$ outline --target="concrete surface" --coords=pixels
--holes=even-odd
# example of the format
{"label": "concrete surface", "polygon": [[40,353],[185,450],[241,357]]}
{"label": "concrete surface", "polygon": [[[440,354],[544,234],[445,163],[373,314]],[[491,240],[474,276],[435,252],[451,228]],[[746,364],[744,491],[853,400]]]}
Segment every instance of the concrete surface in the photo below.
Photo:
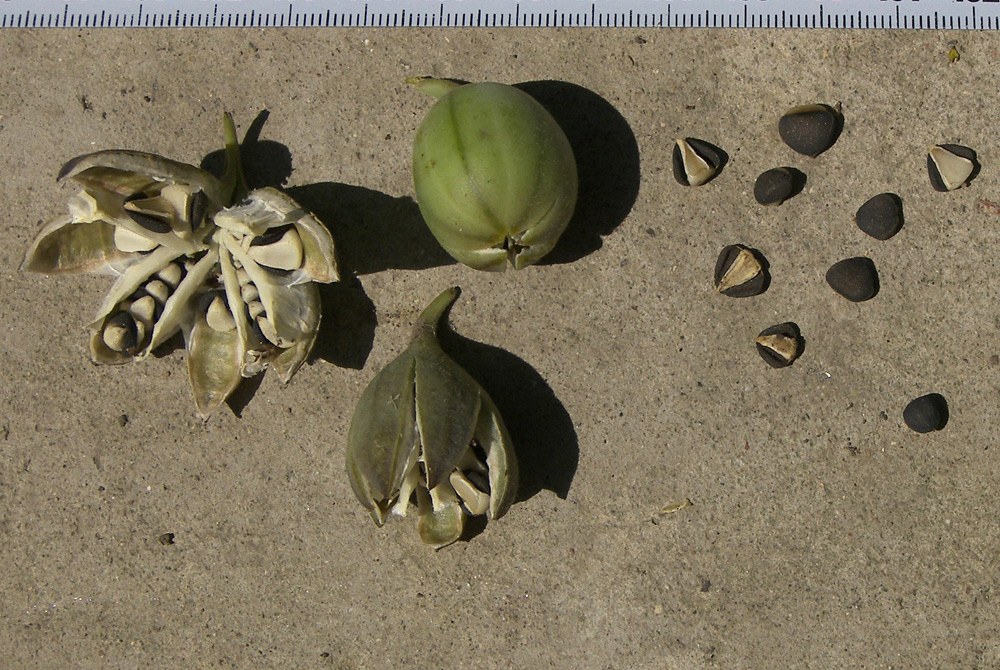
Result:
{"label": "concrete surface", "polygon": [[[1000,221],[1000,73],[996,35],[936,32],[584,30],[301,30],[0,31],[1,311],[4,325],[0,483],[0,663],[5,668],[398,668],[1000,668],[997,394],[1000,377],[996,299]],[[43,219],[61,213],[73,188],[53,181],[63,160],[101,148],[137,148],[195,164],[221,147],[221,111],[232,110],[242,131],[265,109],[269,115],[247,160],[253,180],[281,184],[329,224],[350,279],[324,290],[325,322],[315,359],[284,389],[270,373],[202,425],[193,409],[182,350],[124,368],[91,366],[84,329],[111,282],[105,277],[46,278],[17,272],[24,250]],[[354,403],[373,374],[403,348],[421,306],[450,284],[463,287],[444,346],[483,382],[507,417],[526,477],[511,512],[468,540],[436,553],[420,545],[412,518],[377,529],[352,495],[344,470],[344,439]],[[582,167],[580,212],[549,263],[517,273],[483,274],[451,263],[420,225],[408,170],[412,134],[432,102],[402,82],[416,74],[528,84],[568,129]],[[837,145],[815,160],[795,155],[777,137],[777,116],[795,103],[840,101],[846,124]],[[714,294],[711,273],[720,248],[736,241],[759,248],[771,263],[772,286],[759,298],[733,299]],[[984,167],[970,187],[945,195],[931,190],[924,167],[926,148],[941,141],[974,147]],[[723,147],[730,160],[717,180],[697,189],[677,186],[669,170],[672,141],[695,136]],[[823,273],[838,259],[865,254],[881,273],[882,291],[868,303],[849,304],[826,286]],[[889,242],[868,239],[851,222],[858,205],[883,190],[903,197],[906,226]],[[766,367],[751,344],[759,330],[788,319],[798,323],[808,344],[800,360],[784,371]],[[778,208],[762,208],[751,198],[755,175],[779,164],[797,167],[809,176],[805,191]],[[920,436],[902,425],[902,409],[911,398],[933,391],[947,396],[951,417],[944,431]],[[660,509],[687,497],[694,505],[663,516]],[[962,60],[947,62],[953,39]]]}

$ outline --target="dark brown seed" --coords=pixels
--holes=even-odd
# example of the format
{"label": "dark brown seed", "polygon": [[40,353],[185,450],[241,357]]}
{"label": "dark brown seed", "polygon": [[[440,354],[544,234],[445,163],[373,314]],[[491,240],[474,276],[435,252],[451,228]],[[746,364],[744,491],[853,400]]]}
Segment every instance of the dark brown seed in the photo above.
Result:
{"label": "dark brown seed", "polygon": [[[148,231],[154,233],[160,234],[169,233],[172,229],[169,223],[161,218],[134,211],[130,207],[125,207],[125,211],[133,221]],[[149,198],[148,194],[141,192],[137,192],[125,199],[123,204],[127,205],[132,202]]]}
{"label": "dark brown seed", "polygon": [[758,176],[754,186],[754,197],[760,205],[778,205],[799,192],[805,180],[804,174],[792,168],[780,167],[769,169]]}
{"label": "dark brown seed", "polygon": [[795,107],[787,111],[779,120],[778,129],[782,140],[791,148],[798,153],[814,157],[830,148],[835,142],[839,134],[842,119],[838,111],[826,105],[813,104]]}
{"label": "dark brown seed", "polygon": [[826,279],[829,285],[840,295],[853,302],[860,302],[865,301],[873,297],[878,293],[879,287],[878,275],[874,263],[868,257],[856,257],[843,260],[836,263],[826,272]]}
{"label": "dark brown seed", "polygon": [[940,430],[947,424],[949,413],[946,399],[941,394],[933,393],[912,400],[905,408],[903,412],[903,419],[907,426],[918,433],[925,433]]}
{"label": "dark brown seed", "polygon": [[879,240],[887,240],[897,233],[903,225],[902,202],[898,195],[891,193],[882,193],[871,198],[860,207],[855,216],[856,223],[863,232]]}
{"label": "dark brown seed", "polygon": [[769,278],[766,267],[766,262],[759,253],[742,245],[729,245],[722,250],[717,261],[714,275],[716,290],[720,293],[732,297],[748,297],[757,295],[765,291],[769,282]]}
{"label": "dark brown seed", "polygon": [[791,365],[801,352],[802,346],[801,334],[797,324],[790,322],[786,322],[768,328],[761,332],[754,341],[758,352],[765,362],[773,368],[782,368]]}

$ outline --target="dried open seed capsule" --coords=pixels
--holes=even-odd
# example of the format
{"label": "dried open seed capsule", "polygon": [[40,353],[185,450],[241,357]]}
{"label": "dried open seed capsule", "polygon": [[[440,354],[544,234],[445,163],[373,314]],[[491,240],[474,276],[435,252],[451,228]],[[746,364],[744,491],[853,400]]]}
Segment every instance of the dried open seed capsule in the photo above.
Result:
{"label": "dried open seed capsule", "polygon": [[897,233],[903,224],[902,207],[902,202],[898,195],[891,193],[882,193],[871,198],[860,207],[855,216],[855,222],[861,230],[872,237],[881,240],[887,240]]}
{"label": "dried open seed capsule", "polygon": [[838,109],[820,104],[811,104],[795,107],[787,111],[779,120],[778,129],[782,140],[791,148],[798,153],[814,157],[830,148],[839,136],[842,118]]}
{"label": "dried open seed capsule", "polygon": [[933,393],[912,400],[905,408],[903,412],[903,419],[907,426],[916,432],[925,433],[940,430],[946,425],[949,415],[946,399],[941,394]]}
{"label": "dried open seed capsule", "polygon": [[794,168],[780,167],[767,170],[757,177],[754,187],[754,197],[760,205],[779,205],[786,200],[800,192],[805,182],[805,175]]}
{"label": "dried open seed capsule", "polygon": [[878,292],[879,288],[878,273],[872,260],[866,257],[856,257],[840,261],[831,266],[826,275],[827,282],[838,294],[853,302],[862,302],[874,297]]}
{"label": "dried open seed capsule", "polygon": [[941,144],[933,147],[929,150],[927,158],[927,167],[931,183],[935,190],[944,192],[954,190],[966,184],[974,175],[978,168],[978,164],[975,151],[967,147],[953,144]]}
{"label": "dried open seed capsule", "polygon": [[723,162],[721,150],[706,142],[694,138],[676,139],[672,159],[674,176],[679,184],[689,186],[698,186],[710,181],[717,173]]}
{"label": "dried open seed capsule", "polygon": [[769,282],[766,266],[766,261],[754,250],[738,244],[725,247],[721,252],[717,261],[714,274],[716,290],[720,293],[732,297],[747,297],[757,295],[765,291]]}
{"label": "dried open seed capsule", "polygon": [[802,346],[801,334],[797,325],[791,322],[787,322],[767,328],[760,333],[755,340],[756,347],[760,355],[767,364],[774,368],[780,368],[790,366],[801,352]]}

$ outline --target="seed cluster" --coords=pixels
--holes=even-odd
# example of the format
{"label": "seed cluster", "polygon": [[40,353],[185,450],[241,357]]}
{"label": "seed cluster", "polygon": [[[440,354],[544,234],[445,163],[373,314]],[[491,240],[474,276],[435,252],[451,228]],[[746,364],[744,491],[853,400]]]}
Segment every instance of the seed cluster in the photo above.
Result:
{"label": "seed cluster", "polygon": [[[812,104],[793,107],[779,118],[778,127],[780,138],[794,151],[813,158],[833,147],[844,125],[840,104],[833,106]],[[752,297],[765,292],[770,282],[767,262],[760,252],[742,244],[729,244],[722,249],[715,266],[714,281],[717,293],[731,297]],[[941,144],[930,148],[927,158],[928,175],[932,187],[939,191],[950,191],[968,184],[978,174],[980,167],[975,152],[967,147],[953,144]],[[855,304],[875,298],[880,289],[879,275],[874,262],[869,257],[860,256],[839,260],[829,268],[825,276],[827,283],[837,294]],[[872,197],[858,208],[853,220],[859,229],[874,239],[885,241],[897,234],[904,224],[902,199],[896,193],[882,193]],[[674,174],[678,182],[685,185],[699,185],[714,177],[721,164],[710,159],[723,153],[702,140],[677,140],[673,155]],[[796,323],[790,321],[765,328],[754,340],[757,351],[766,364],[774,368],[789,367],[803,351],[804,341]],[[801,191],[805,183],[805,175],[793,167],[775,167],[758,175],[753,189],[755,200],[763,206],[778,206]],[[917,398],[908,404],[903,413],[904,423],[914,431],[924,433],[943,429],[948,419],[947,400],[939,394],[933,393]]]}

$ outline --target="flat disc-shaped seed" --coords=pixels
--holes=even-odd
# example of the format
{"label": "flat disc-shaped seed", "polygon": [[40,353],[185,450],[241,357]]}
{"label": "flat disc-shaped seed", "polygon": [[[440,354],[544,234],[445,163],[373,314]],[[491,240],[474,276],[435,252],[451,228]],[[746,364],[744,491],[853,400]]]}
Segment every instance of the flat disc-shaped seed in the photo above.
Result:
{"label": "flat disc-shaped seed", "polygon": [[765,291],[769,280],[765,262],[757,252],[742,245],[729,245],[722,250],[716,264],[714,276],[716,289],[719,293],[732,297],[747,297],[757,295]]}
{"label": "flat disc-shaped seed", "polygon": [[942,192],[954,190],[966,184],[972,177],[977,167],[976,153],[971,149],[963,146],[951,144],[943,144],[932,147],[928,152],[927,163],[929,178],[934,189]]}
{"label": "flat disc-shaped seed", "polygon": [[767,328],[760,333],[755,340],[756,347],[760,355],[767,364],[774,368],[780,368],[790,366],[801,352],[801,336],[798,326],[790,321]]}
{"label": "flat disc-shaped seed", "polygon": [[940,430],[946,425],[949,416],[947,402],[943,395],[932,393],[912,400],[905,408],[903,412],[903,419],[907,426],[916,432],[925,433]]}
{"label": "flat disc-shaped seed", "polygon": [[878,293],[879,287],[878,273],[873,262],[868,257],[854,257],[837,262],[826,272],[826,279],[829,285],[840,295],[853,302],[860,302],[865,301],[873,297]]}
{"label": "flat disc-shaped seed", "polygon": [[759,175],[754,185],[754,197],[760,205],[778,205],[799,192],[804,182],[805,175],[794,169],[785,167],[771,168]]}
{"label": "flat disc-shaped seed", "polygon": [[719,170],[723,161],[720,150],[708,143],[694,138],[686,138],[676,140],[672,156],[673,170],[676,181],[682,185],[696,186],[701,185],[711,180]]}
{"label": "flat disc-shaped seed", "polygon": [[903,224],[902,203],[900,197],[892,193],[883,193],[873,197],[864,203],[858,210],[855,217],[856,224],[863,232],[879,240],[887,240],[897,233]]}
{"label": "flat disc-shaped seed", "polygon": [[781,138],[788,146],[798,153],[814,157],[830,148],[838,138],[840,122],[839,115],[833,108],[824,105],[813,104],[795,107],[787,111],[779,120],[778,127]]}

